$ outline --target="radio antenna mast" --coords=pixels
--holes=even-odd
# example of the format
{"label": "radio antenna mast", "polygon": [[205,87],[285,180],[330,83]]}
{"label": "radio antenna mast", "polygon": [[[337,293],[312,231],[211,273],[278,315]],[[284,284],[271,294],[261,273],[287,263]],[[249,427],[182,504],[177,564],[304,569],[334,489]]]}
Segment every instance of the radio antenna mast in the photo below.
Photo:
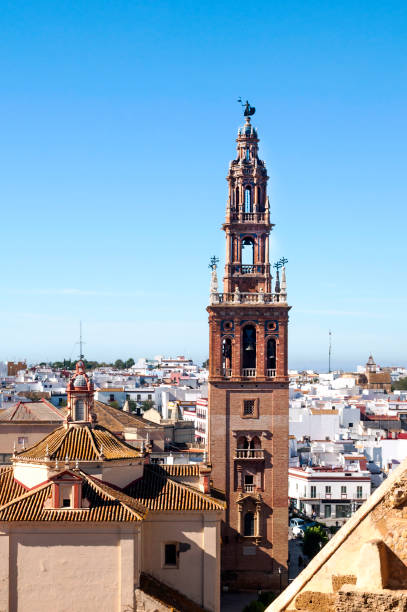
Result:
{"label": "radio antenna mast", "polygon": [[80,323],[79,328],[80,326],[79,342],[76,343],[79,344],[80,351],[79,358],[80,360],[84,359],[83,348],[83,344],[86,344],[83,342],[82,335],[82,323],[80,320]]}
{"label": "radio antenna mast", "polygon": [[331,372],[331,362],[332,344],[332,333],[330,329],[329,331],[329,345],[328,364],[328,370],[330,374]]}

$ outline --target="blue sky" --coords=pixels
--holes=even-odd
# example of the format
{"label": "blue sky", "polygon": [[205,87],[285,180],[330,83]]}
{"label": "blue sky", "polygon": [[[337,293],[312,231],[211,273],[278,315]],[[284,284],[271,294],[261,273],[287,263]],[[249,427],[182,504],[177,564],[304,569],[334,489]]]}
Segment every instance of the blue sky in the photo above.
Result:
{"label": "blue sky", "polygon": [[346,368],[365,361],[371,350],[379,364],[406,363],[406,178],[407,4],[401,1],[262,2],[102,1],[3,1],[0,14],[1,212],[0,359],[46,360],[75,356],[79,319],[83,320],[87,357],[101,359],[158,354],[187,354],[202,360],[208,355],[207,302],[209,282],[208,259],[213,254],[224,256],[223,222],[227,190],[225,178],[230,158],[234,158],[236,130],[242,121],[237,97],[247,98],[258,108],[253,122],[259,130],[261,155],[269,169],[273,223],[271,261],[286,255],[291,320],[289,366],[327,368],[328,328],[333,330],[333,366]]}

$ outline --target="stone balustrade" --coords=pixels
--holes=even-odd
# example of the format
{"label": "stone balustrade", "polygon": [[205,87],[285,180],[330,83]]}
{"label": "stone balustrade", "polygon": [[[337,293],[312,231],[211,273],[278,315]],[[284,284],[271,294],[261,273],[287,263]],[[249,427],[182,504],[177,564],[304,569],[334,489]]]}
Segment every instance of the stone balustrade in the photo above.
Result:
{"label": "stone balustrade", "polygon": [[263,460],[264,458],[264,449],[235,449],[235,459],[252,459]]}
{"label": "stone balustrade", "polygon": [[234,304],[238,303],[243,304],[259,304],[263,303],[268,304],[279,304],[277,303],[286,304],[287,302],[287,294],[282,292],[278,293],[248,292],[236,292],[232,293],[225,293],[211,292],[210,297],[210,304]]}

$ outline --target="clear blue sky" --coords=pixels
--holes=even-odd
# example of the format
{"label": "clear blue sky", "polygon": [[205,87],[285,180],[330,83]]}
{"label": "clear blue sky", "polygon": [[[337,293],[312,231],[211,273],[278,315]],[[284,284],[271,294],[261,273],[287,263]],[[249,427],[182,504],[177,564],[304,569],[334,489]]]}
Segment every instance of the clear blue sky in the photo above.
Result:
{"label": "clear blue sky", "polygon": [[257,108],[254,123],[259,130],[261,155],[268,165],[274,227],[271,259],[286,256],[291,317],[289,366],[326,368],[329,327],[334,332],[333,366],[346,368],[365,361],[371,350],[379,364],[407,363],[406,203],[407,5],[404,1],[251,2],[80,0],[39,1],[3,1],[0,17],[1,209],[0,359],[45,360],[75,356],[79,319],[83,319],[87,357],[101,359],[158,354],[188,354],[199,360],[208,356],[207,303],[209,281],[208,260],[212,254],[224,255],[223,221],[227,191],[226,176],[229,160],[235,156],[235,134],[242,119],[237,97],[248,98]]}

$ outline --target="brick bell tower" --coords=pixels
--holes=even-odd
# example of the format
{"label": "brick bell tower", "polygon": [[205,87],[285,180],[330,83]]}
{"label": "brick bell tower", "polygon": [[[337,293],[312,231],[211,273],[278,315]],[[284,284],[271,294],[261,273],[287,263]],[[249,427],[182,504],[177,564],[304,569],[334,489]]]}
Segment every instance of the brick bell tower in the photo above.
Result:
{"label": "brick bell tower", "polygon": [[255,109],[246,103],[244,114],[246,121],[237,133],[237,158],[231,162],[228,175],[229,194],[223,228],[226,235],[226,260],[224,280],[224,293],[219,293],[215,259],[212,260],[212,280],[208,310],[210,334],[209,367],[209,459],[212,466],[213,486],[226,493],[227,509],[222,530],[222,584],[234,588],[277,588],[287,583],[288,533],[288,403],[287,334],[288,312],[284,259],[277,263],[274,292],[269,260],[269,238],[272,227],[267,189],[268,174],[264,163],[258,156],[258,135],[250,120]]}

